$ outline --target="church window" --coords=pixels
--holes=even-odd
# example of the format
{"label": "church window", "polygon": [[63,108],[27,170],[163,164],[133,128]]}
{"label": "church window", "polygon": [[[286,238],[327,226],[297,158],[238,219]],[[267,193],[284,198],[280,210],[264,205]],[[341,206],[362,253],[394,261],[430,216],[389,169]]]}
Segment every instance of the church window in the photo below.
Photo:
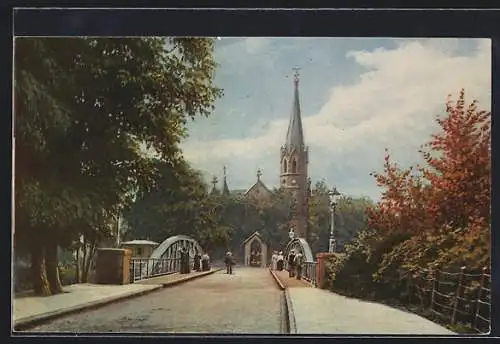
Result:
{"label": "church window", "polygon": [[292,173],[296,173],[297,171],[297,164],[295,158],[292,162]]}
{"label": "church window", "polygon": [[285,158],[283,161],[283,172],[286,173],[287,173],[287,162]]}

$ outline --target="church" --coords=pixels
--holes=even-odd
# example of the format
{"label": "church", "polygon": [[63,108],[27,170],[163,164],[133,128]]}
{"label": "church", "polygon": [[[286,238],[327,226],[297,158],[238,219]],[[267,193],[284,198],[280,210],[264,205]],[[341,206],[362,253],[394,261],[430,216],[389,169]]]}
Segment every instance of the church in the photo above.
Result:
{"label": "church", "polygon": [[[294,201],[293,213],[291,225],[298,237],[307,238],[307,229],[308,199],[310,195],[310,180],[308,177],[308,148],[305,144],[301,115],[299,96],[299,75],[296,70],[293,81],[294,87],[292,107],[287,132],[284,143],[280,150],[279,170],[280,180],[280,186],[292,193]],[[260,170],[257,171],[257,179],[255,183],[246,190],[230,190],[227,182],[226,169],[224,166],[224,173],[221,193],[227,195],[232,195],[256,200],[268,198],[272,195],[272,190],[269,189],[262,180],[262,174]],[[214,175],[212,182],[213,185],[212,192],[218,192],[217,186],[218,180]]]}

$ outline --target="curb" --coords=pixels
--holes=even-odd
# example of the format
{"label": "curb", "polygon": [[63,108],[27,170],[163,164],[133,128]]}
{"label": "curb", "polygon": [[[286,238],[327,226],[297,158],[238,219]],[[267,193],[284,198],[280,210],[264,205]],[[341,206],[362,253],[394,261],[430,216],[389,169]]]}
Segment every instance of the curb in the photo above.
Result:
{"label": "curb", "polygon": [[286,289],[282,282],[280,280],[274,272],[270,269],[269,270],[271,274],[278,286],[281,290],[285,290]]}
{"label": "curb", "polygon": [[218,268],[216,269],[204,272],[200,274],[188,276],[185,278],[180,279],[168,282],[161,284],[162,288],[166,288],[174,286],[189,281],[216,273],[217,272],[223,270],[222,268]]}
{"label": "curb", "polygon": [[197,275],[157,285],[146,290],[130,292],[126,294],[118,296],[111,296],[102,300],[94,301],[64,309],[50,312],[43,314],[30,316],[13,321],[13,331],[22,331],[48,321],[53,320],[62,316],[73,314],[80,311],[95,309],[116,302],[122,301],[136,297],[142,296],[149,293],[180,284],[192,280],[209,275],[222,270],[222,268],[213,270]]}
{"label": "curb", "polygon": [[283,292],[283,313],[286,314],[285,319],[285,333],[290,334],[297,334],[297,331],[295,318],[293,308],[289,291],[283,284],[276,274],[270,268],[269,270],[278,286]]}
{"label": "curb", "polygon": [[286,304],[286,308],[288,319],[289,334],[297,334],[297,330],[293,307],[289,293],[288,289],[285,289],[284,293]]}

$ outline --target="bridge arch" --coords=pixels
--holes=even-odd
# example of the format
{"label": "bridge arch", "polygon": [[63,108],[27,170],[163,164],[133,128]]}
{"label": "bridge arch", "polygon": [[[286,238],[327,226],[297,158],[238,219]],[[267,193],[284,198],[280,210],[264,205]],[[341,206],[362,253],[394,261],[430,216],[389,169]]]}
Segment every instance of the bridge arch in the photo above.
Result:
{"label": "bridge arch", "polygon": [[203,254],[203,249],[199,243],[194,239],[185,235],[175,235],[166,239],[153,251],[149,258],[152,263],[145,266],[142,270],[142,275],[150,276],[155,273],[155,270],[159,268],[160,263],[155,260],[168,259],[167,264],[169,270],[173,271],[177,271],[180,263],[180,248],[186,247],[189,253],[191,261],[196,253]]}
{"label": "bridge arch", "polygon": [[313,262],[315,261],[310,247],[306,240],[303,238],[296,238],[290,241],[289,240],[284,252],[286,258],[289,254],[292,249],[294,249],[301,252],[306,262]]}

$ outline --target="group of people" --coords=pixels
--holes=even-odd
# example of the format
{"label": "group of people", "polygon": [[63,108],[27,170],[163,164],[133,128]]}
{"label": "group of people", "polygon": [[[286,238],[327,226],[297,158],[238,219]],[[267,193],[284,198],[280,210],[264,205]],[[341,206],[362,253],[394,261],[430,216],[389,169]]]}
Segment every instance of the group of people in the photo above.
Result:
{"label": "group of people", "polygon": [[[206,271],[210,270],[210,256],[206,253],[201,254],[198,252],[196,252],[193,259],[194,263],[193,266],[193,270],[198,272],[202,271]],[[190,255],[188,250],[183,246],[180,250],[180,273],[183,274],[189,273],[191,271],[190,262]]]}
{"label": "group of people", "polygon": [[[292,249],[289,254],[287,258],[287,269],[289,273],[289,277],[292,278],[294,277],[300,280],[302,276],[303,264],[303,256],[301,252],[294,249]],[[284,257],[282,252],[274,251],[271,258],[272,263],[271,270],[282,271],[284,268]]]}
{"label": "group of people", "polygon": [[277,271],[282,271],[284,268],[284,257],[282,251],[278,252],[277,251],[273,251],[273,253],[271,257],[271,269]]}
{"label": "group of people", "polygon": [[198,272],[202,271],[206,271],[210,270],[210,266],[209,261],[210,263],[210,258],[208,254],[204,252],[201,256],[199,253],[196,253],[194,257],[194,270]]}

